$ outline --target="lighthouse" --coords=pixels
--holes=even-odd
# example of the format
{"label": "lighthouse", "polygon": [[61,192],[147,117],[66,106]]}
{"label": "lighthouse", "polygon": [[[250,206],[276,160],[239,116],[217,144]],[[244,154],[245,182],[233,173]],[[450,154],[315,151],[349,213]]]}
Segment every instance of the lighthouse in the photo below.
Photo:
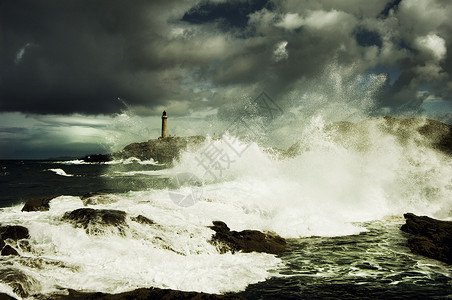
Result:
{"label": "lighthouse", "polygon": [[167,118],[166,111],[163,111],[162,118],[162,131],[161,138],[166,138],[167,136]]}

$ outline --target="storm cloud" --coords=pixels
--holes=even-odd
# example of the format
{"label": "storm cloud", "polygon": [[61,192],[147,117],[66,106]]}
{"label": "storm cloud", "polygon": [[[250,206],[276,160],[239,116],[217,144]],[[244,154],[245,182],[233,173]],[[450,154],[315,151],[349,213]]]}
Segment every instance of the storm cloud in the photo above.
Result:
{"label": "storm cloud", "polygon": [[277,99],[282,99],[294,90],[302,90],[312,85],[312,80],[334,61],[341,66],[353,66],[354,71],[343,75],[351,77],[378,71],[392,76],[379,94],[379,105],[397,110],[419,108],[423,100],[418,93],[420,89],[445,100],[451,100],[452,87],[450,46],[452,30],[452,3],[443,0],[341,1],[276,1],[262,0],[240,1],[106,1],[68,0],[20,1],[5,0],[0,6],[0,26],[2,43],[0,61],[0,110],[42,114],[69,114],[73,113],[108,114],[118,112],[124,105],[116,99],[121,98],[144,114],[156,114],[158,109],[172,103],[187,103],[194,109],[203,105],[217,106],[235,99],[245,93],[254,93],[265,88]]}

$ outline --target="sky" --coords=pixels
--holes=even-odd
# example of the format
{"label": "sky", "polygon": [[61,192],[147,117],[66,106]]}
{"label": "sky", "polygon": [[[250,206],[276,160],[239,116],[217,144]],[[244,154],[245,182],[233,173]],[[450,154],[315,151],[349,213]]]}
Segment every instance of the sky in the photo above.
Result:
{"label": "sky", "polygon": [[[357,110],[369,117],[388,115],[399,117],[428,117],[452,124],[452,1],[448,0],[213,0],[136,0],[132,1],[104,0],[0,0],[0,159],[33,159],[109,152],[130,142],[158,138],[160,129],[160,117],[164,109],[168,112],[169,132],[178,135],[201,134],[212,126],[213,120],[225,120],[264,90],[286,113],[293,115],[303,110],[303,117],[329,110],[332,118],[350,120]],[[337,115],[337,107],[348,112]]]}

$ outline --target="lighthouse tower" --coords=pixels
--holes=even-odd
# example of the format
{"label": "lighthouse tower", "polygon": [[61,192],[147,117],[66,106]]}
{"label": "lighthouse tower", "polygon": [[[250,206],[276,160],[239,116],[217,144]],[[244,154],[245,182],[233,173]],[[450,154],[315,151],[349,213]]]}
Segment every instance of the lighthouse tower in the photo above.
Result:
{"label": "lighthouse tower", "polygon": [[163,111],[162,118],[162,131],[161,138],[166,138],[167,136],[167,118],[166,111]]}

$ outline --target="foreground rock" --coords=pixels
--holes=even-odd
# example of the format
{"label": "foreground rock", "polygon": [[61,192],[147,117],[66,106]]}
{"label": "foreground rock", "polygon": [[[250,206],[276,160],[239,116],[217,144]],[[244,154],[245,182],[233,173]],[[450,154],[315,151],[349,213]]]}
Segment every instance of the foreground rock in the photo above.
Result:
{"label": "foreground rock", "polygon": [[62,196],[60,195],[53,195],[51,196],[42,197],[36,198],[32,198],[27,201],[22,209],[22,211],[28,211],[26,212],[33,211],[47,211],[51,208],[49,204],[51,200],[57,197]]}
{"label": "foreground rock", "polygon": [[0,293],[0,300],[16,300],[16,298],[15,298],[3,293]]}
{"label": "foreground rock", "polygon": [[68,222],[72,224],[76,227],[85,229],[87,234],[96,235],[103,234],[107,232],[123,235],[124,234],[124,230],[127,226],[126,222],[126,218],[127,214],[123,211],[115,210],[99,209],[85,208],[81,208],[73,211],[65,213],[62,220]]}
{"label": "foreground rock", "polygon": [[0,226],[0,253],[2,256],[15,255],[19,255],[16,249],[28,250],[29,246],[28,242],[29,234],[28,229],[22,226],[12,225],[7,226]]}
{"label": "foreground rock", "polygon": [[408,245],[413,253],[419,254],[445,262],[452,265],[452,222],[448,221],[441,221],[425,216],[417,216],[411,213],[403,214],[407,222],[401,228],[402,231],[409,233],[412,235],[408,240]]}
{"label": "foreground rock", "polygon": [[61,300],[72,299],[76,300],[80,299],[95,300],[117,300],[140,299],[162,299],[171,300],[182,299],[205,300],[228,299],[247,299],[242,297],[236,297],[224,295],[218,295],[194,292],[187,292],[168,289],[152,288],[142,288],[131,291],[117,294],[109,294],[97,292],[98,293],[89,293],[70,290],[68,295],[52,295],[44,297],[36,296],[35,299],[44,299]]}
{"label": "foreground rock", "polygon": [[277,254],[288,250],[288,245],[284,239],[275,234],[267,233],[263,233],[257,230],[231,231],[225,223],[220,221],[214,221],[213,226],[209,227],[216,232],[213,236],[211,242],[217,246],[222,254],[230,250],[233,253],[237,251],[247,252],[245,253],[254,252],[260,252],[272,254]]}
{"label": "foreground rock", "polygon": [[[34,287],[40,284],[30,276],[18,269],[13,267],[7,267],[1,269],[0,276],[0,283],[4,284],[10,287],[13,293],[22,299],[30,296],[31,293],[33,295]],[[6,294],[0,294],[0,300],[7,299],[17,299]]]}

